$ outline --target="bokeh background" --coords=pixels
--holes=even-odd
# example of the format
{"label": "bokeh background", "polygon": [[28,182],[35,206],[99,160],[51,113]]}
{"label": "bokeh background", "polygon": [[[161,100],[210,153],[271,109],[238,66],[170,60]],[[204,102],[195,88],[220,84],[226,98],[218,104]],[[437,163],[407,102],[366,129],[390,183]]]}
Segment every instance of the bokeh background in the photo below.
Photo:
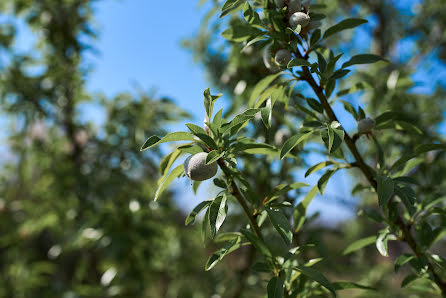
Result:
{"label": "bokeh background", "polygon": [[[183,220],[196,204],[214,196],[216,192],[212,182],[203,183],[195,194],[188,178],[178,179],[159,202],[153,201],[158,175],[157,165],[170,146],[142,153],[138,149],[148,136],[183,129],[186,122],[201,124],[204,116],[203,90],[209,86],[214,93],[224,92],[223,98],[217,102],[216,110],[223,108],[228,116],[241,109],[255,83],[268,72],[262,63],[261,46],[248,53],[240,53],[240,48],[225,41],[220,35],[227,20],[218,20],[219,1],[158,1],[136,0],[105,1],[81,0],[5,0],[0,3],[0,70],[1,122],[0,221],[0,297],[262,297],[266,283],[262,276],[247,269],[255,257],[248,248],[231,255],[211,272],[203,271],[206,259],[217,246],[210,244],[203,247],[199,225],[186,227]],[[332,24],[344,17],[354,15],[369,20],[367,24],[331,42],[333,47],[345,53],[341,63],[354,53],[371,52],[387,57],[392,64],[359,69],[350,81],[360,79],[376,87],[346,97],[355,106],[361,105],[372,117],[390,109],[403,109],[424,132],[412,143],[445,140],[446,34],[446,2],[441,0],[348,1],[326,1],[327,24]],[[316,244],[317,248],[308,252],[309,257],[325,256],[320,266],[333,275],[361,281],[377,288],[378,292],[343,291],[342,297],[409,297],[418,297],[416,289],[400,290],[399,285],[404,275],[393,273],[392,261],[378,256],[372,247],[352,256],[339,257],[340,251],[356,238],[373,234],[380,227],[361,215],[364,208],[374,209],[372,194],[352,193],[352,189],[360,180],[357,176],[341,171],[329,183],[325,195],[316,198],[308,210],[312,219],[302,237]],[[263,194],[264,181],[270,179],[305,182],[314,186],[321,174],[304,178],[305,166],[324,160],[318,153],[302,152],[300,163],[278,171],[274,160],[244,160],[246,173]],[[433,154],[410,173],[426,182],[425,188],[433,194],[445,192],[444,173],[446,166],[443,154]],[[381,137],[389,156],[394,157],[409,139],[403,132],[398,137],[385,132]],[[228,231],[247,223],[236,207],[232,206],[233,215],[225,224]],[[355,120],[337,103],[335,110],[346,128],[355,131]],[[274,131],[294,131],[279,119],[267,139],[274,140]],[[261,127],[253,127],[249,132],[254,137],[265,137]],[[371,161],[375,153],[364,141],[363,151]],[[293,111],[290,122],[300,124],[303,115]],[[396,245],[391,247],[395,255],[408,248]],[[303,198],[301,193],[290,193],[296,203]],[[440,241],[435,249],[444,254],[444,244]],[[298,90],[308,96],[312,96],[308,90]]]}

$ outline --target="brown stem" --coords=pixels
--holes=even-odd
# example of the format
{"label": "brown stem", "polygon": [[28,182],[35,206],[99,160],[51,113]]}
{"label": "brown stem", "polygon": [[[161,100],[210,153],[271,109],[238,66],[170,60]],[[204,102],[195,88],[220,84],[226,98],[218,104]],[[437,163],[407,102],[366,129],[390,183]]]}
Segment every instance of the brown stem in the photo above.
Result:
{"label": "brown stem", "polygon": [[[377,183],[372,172],[369,167],[364,161],[355,144],[355,140],[351,138],[345,130],[345,135],[344,140],[355,159],[357,165],[363,173],[373,188],[377,191]],[[309,83],[312,88],[319,99],[330,120],[339,122],[324,93],[323,92],[324,89],[316,82],[308,68],[309,67],[303,67],[304,76],[302,78]],[[414,253],[418,256],[422,255],[423,251],[418,245],[410,231],[410,227],[398,216],[395,223],[403,234],[403,241],[407,243]],[[446,293],[446,284],[435,271],[433,265],[429,261],[428,267],[432,274],[436,283],[443,293]],[[298,52],[298,56],[302,57]]]}
{"label": "brown stem", "polygon": [[[244,211],[248,217],[251,225],[251,227],[258,237],[263,241],[264,241],[264,239],[256,220],[253,215],[253,213],[248,206],[244,198],[234,180],[232,179],[231,183],[232,193],[232,194],[237,200],[242,207]],[[225,175],[229,175],[228,172],[229,172],[227,167],[222,160],[218,160],[218,164],[225,174]]]}

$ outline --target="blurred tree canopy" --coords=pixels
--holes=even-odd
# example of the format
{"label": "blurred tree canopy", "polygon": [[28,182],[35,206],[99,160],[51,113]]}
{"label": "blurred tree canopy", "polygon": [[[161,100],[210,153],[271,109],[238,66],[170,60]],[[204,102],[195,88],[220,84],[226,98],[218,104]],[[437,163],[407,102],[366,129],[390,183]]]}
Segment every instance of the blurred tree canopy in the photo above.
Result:
{"label": "blurred tree canopy", "polygon": [[[92,26],[94,0],[5,0],[0,3],[0,13],[25,21],[38,38],[33,53],[16,53],[13,46],[16,33],[14,22],[0,23],[0,51],[5,59],[0,62],[0,96],[2,117],[8,118],[7,136],[8,144],[1,149],[8,158],[3,161],[0,175],[0,297],[212,297],[260,297],[265,294],[266,280],[262,274],[249,268],[257,261],[254,250],[247,246],[232,254],[209,272],[203,271],[206,260],[216,246],[203,247],[199,229],[184,226],[185,216],[172,201],[174,193],[166,191],[158,202],[153,202],[162,154],[159,149],[142,154],[138,150],[146,135],[165,135],[164,125],[190,116],[179,109],[172,100],[141,92],[124,92],[112,98],[99,94],[90,94],[85,87],[89,69],[83,55],[94,48],[96,33]],[[370,22],[365,29],[330,40],[330,46],[349,56],[364,50],[385,57],[392,62],[359,69],[334,91],[346,90],[341,96],[355,107],[364,106],[368,115],[376,116],[388,110],[403,110],[405,120],[422,129],[416,137],[405,132],[381,131],[380,147],[387,159],[395,160],[409,148],[421,143],[445,142],[444,129],[446,82],[434,73],[446,69],[446,13],[444,1],[424,0],[408,8],[405,1],[373,0],[324,1],[327,24],[332,24],[342,17],[351,16],[367,18]],[[342,297],[425,297],[426,284],[416,282],[401,289],[400,283],[409,270],[403,268],[395,275],[392,261],[385,260],[370,246],[356,253],[339,257],[340,252],[354,240],[376,234],[382,226],[372,220],[377,208],[374,194],[358,174],[351,177],[358,202],[351,206],[359,215],[336,227],[325,225],[316,214],[307,220],[296,236],[298,244],[314,244],[302,254],[307,259],[324,257],[316,266],[329,275],[370,285],[378,291],[343,290]],[[224,21],[218,18],[220,2],[207,1],[208,12],[196,37],[184,41],[184,46],[192,52],[197,62],[205,66],[210,84],[226,95],[230,106],[227,115],[246,105],[256,83],[271,72],[264,66],[262,54],[265,44],[260,42],[248,47],[224,40],[220,35],[227,22],[238,22],[235,15]],[[279,168],[267,157],[245,156],[243,172],[259,196],[266,196],[276,184],[294,182],[296,172],[309,167],[310,153],[304,150],[293,164],[284,160]],[[264,142],[281,144],[285,135],[293,135],[306,117],[300,107],[311,108],[296,94],[309,92],[298,86],[291,93],[291,103],[276,106],[270,130],[259,125],[247,127],[247,136]],[[413,161],[402,173],[420,182],[414,189],[428,201],[444,195],[446,190],[446,162],[444,153],[434,153]],[[82,116],[82,105],[95,105],[105,116],[104,122],[85,121]],[[371,140],[363,140],[360,150],[370,163],[376,165],[380,162]],[[221,228],[228,231],[245,224],[245,220],[238,207],[231,205],[237,212]],[[265,237],[276,251],[285,250],[270,224]],[[444,256],[446,246],[443,239],[446,231],[442,228],[431,251]],[[390,258],[410,251],[404,244],[390,242]],[[440,216],[432,219],[433,225],[446,227],[446,218]],[[295,205],[301,198],[300,192],[296,191],[286,199]],[[424,76],[428,91],[418,88],[417,78]],[[430,227],[417,227],[420,234]],[[353,123],[347,114],[342,120]]]}

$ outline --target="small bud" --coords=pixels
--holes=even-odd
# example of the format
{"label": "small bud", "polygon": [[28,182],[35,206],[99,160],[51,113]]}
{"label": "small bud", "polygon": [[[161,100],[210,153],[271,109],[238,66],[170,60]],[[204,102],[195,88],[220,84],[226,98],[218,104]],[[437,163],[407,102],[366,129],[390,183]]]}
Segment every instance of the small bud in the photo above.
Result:
{"label": "small bud", "polygon": [[286,49],[281,49],[276,53],[275,58],[276,63],[283,66],[283,65],[287,65],[292,58],[292,55],[290,51]]}
{"label": "small bud", "polygon": [[368,118],[367,118],[360,120],[357,124],[357,128],[359,133],[367,133],[372,131],[375,127],[376,123],[374,119]]}
{"label": "small bud", "polygon": [[289,23],[291,27],[293,30],[299,25],[301,25],[302,28],[306,27],[309,23],[310,21],[310,17],[306,14],[302,12],[296,12],[291,15],[289,19]]}
{"label": "small bud", "polygon": [[280,9],[284,7],[285,5],[285,0],[275,0],[275,3],[276,7]]}
{"label": "small bud", "polygon": [[216,175],[218,168],[217,164],[218,163],[214,162],[208,165],[205,164],[208,153],[202,152],[190,156],[185,160],[184,165],[184,170],[186,174],[191,180],[198,181],[203,181],[211,178]]}

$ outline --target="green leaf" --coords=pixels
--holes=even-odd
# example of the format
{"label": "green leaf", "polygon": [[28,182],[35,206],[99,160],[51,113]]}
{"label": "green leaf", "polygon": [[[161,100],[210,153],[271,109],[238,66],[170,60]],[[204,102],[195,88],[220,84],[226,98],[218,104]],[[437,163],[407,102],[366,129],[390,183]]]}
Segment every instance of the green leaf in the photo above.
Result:
{"label": "green leaf", "polygon": [[225,256],[239,248],[244,244],[242,242],[241,244],[241,239],[239,236],[228,243],[223,247],[210,256],[206,263],[205,268],[206,272],[212,269],[218,262],[222,260]]}
{"label": "green leaf", "polygon": [[392,196],[394,192],[394,184],[393,180],[389,177],[385,176],[377,175],[377,191],[379,202],[379,204],[381,207],[386,205]]}
{"label": "green leaf", "polygon": [[329,28],[324,34],[323,39],[325,39],[332,35],[347,29],[351,29],[356,27],[362,24],[367,23],[367,20],[360,19],[356,18],[350,18],[344,20],[337,24]]}
{"label": "green leaf", "polygon": [[272,255],[270,251],[266,246],[263,241],[256,236],[256,235],[249,231],[245,229],[242,229],[241,232],[256,249],[260,252],[266,257],[268,258],[272,258]]}
{"label": "green leaf", "polygon": [[[355,119],[357,121],[359,120],[359,116],[356,110],[351,103],[347,102],[348,101],[341,100],[342,104],[343,102],[344,109],[350,113]],[[339,93],[340,93],[339,91],[338,96],[340,96]]]}
{"label": "green leaf", "polygon": [[164,138],[160,138],[157,136],[152,136],[147,139],[140,149],[140,151],[141,151],[154,147],[154,146],[162,143],[178,141],[189,141],[194,140],[194,136],[191,134],[187,132],[173,132],[175,133],[170,133],[163,137]]}
{"label": "green leaf", "polygon": [[318,181],[318,186],[319,192],[323,195],[328,182],[331,177],[338,169],[333,169],[335,170],[327,170],[321,177]]}
{"label": "green leaf", "polygon": [[[364,89],[369,88],[370,88],[369,86],[362,82],[358,82],[351,87],[346,89],[340,90],[337,94],[338,97],[353,93],[364,90]],[[348,111],[353,115],[352,110],[349,106],[349,108],[346,107],[345,101],[341,101],[344,103],[344,108]],[[358,118],[354,116],[356,120]],[[349,103],[348,103],[348,104],[352,105]]]}
{"label": "green leaf", "polygon": [[311,36],[310,41],[311,48],[312,47],[314,47],[320,39],[321,37],[321,31],[320,29],[316,29]]}
{"label": "green leaf", "polygon": [[409,274],[411,275],[406,276],[403,280],[401,284],[402,289],[403,288],[418,278],[418,276],[414,274]]}
{"label": "green leaf", "polygon": [[204,201],[198,204],[191,212],[187,217],[185,221],[185,225],[194,224],[195,220],[197,215],[201,212],[208,206],[212,203],[212,200],[207,200],[209,201]]}
{"label": "green leaf", "polygon": [[267,288],[268,298],[282,298],[284,295],[284,282],[283,278],[279,276],[279,277],[273,276],[268,283]]}
{"label": "green leaf", "polygon": [[313,133],[313,131],[311,131],[307,133],[299,133],[293,136],[286,141],[282,147],[280,154],[280,159],[282,159],[295,147],[300,143],[308,139]]}
{"label": "green leaf", "polygon": [[221,9],[222,13],[220,14],[219,18],[221,18],[225,16],[238,8],[243,4],[244,4],[246,0],[227,0],[223,5]]}
{"label": "green leaf", "polygon": [[446,150],[446,144],[424,144],[416,147],[414,153],[404,155],[391,166],[390,170],[393,170],[403,165],[409,160],[419,155],[430,151],[441,150]]}
{"label": "green leaf", "polygon": [[262,121],[267,129],[271,128],[272,114],[272,110],[271,105],[267,105],[267,106],[261,109],[261,117]]}
{"label": "green leaf", "polygon": [[207,155],[206,160],[206,165],[213,164],[211,163],[215,162],[222,157],[225,153],[226,152],[220,152],[217,150],[213,150]]}
{"label": "green leaf", "polygon": [[334,164],[334,162],[330,161],[325,161],[320,163],[319,163],[311,167],[306,171],[305,176],[306,177],[315,172],[327,166]]}
{"label": "green leaf", "polygon": [[344,69],[340,69],[335,72],[330,76],[329,80],[333,80],[340,79],[347,75],[350,71],[351,70]]}
{"label": "green leaf", "polygon": [[323,113],[324,110],[323,109],[322,104],[321,104],[316,100],[312,98],[306,98],[306,100],[308,104],[311,108],[319,113]]}
{"label": "green leaf", "polygon": [[249,100],[249,106],[252,107],[257,99],[264,90],[278,77],[283,73],[281,72],[278,73],[269,75],[265,77],[258,82],[253,89]]}
{"label": "green leaf", "polygon": [[399,268],[410,261],[415,258],[415,256],[410,254],[402,254],[395,260],[394,269],[395,273],[398,272]]}
{"label": "green leaf", "polygon": [[253,26],[242,24],[238,24],[240,25],[236,25],[232,26],[226,30],[221,34],[224,38],[230,41],[239,42],[241,42],[249,39],[254,38],[264,33],[262,31],[252,27]]}
{"label": "green leaf", "polygon": [[232,121],[223,125],[222,126],[221,131],[224,135],[227,131],[231,130],[231,135],[235,134],[236,132],[232,131],[233,127],[237,129],[237,131],[250,120],[254,118],[256,114],[261,110],[259,109],[249,109],[244,112],[238,115],[236,115]]}
{"label": "green leaf", "polygon": [[260,25],[261,23],[260,18],[257,12],[253,9],[249,3],[250,2],[246,2],[243,8],[243,14],[245,19],[249,24],[256,25]]}
{"label": "green leaf", "polygon": [[196,136],[212,149],[218,149],[218,146],[212,138],[208,135],[204,129],[194,124],[190,123],[186,124],[186,125],[192,133]]}
{"label": "green leaf", "polygon": [[318,64],[319,70],[320,70],[322,74],[323,73],[326,71],[327,66],[327,62],[322,54],[318,52],[316,52],[318,60]]}
{"label": "green leaf", "polygon": [[317,282],[323,286],[327,289],[336,297],[336,293],[334,288],[331,283],[327,280],[325,276],[323,275],[318,271],[310,267],[300,266],[302,265],[297,265],[292,268],[300,272],[311,279]]}
{"label": "green leaf", "polygon": [[376,291],[376,289],[371,287],[362,285],[357,283],[346,281],[338,281],[332,283],[334,289],[336,290],[355,289],[371,290]]}
{"label": "green leaf", "polygon": [[181,165],[179,165],[168,174],[165,178],[160,184],[156,192],[154,200],[156,201],[164,190],[165,190],[172,181],[179,176],[184,173],[184,167],[182,163]]}
{"label": "green leaf", "polygon": [[169,170],[172,165],[176,160],[182,153],[182,151],[177,149],[167,155],[161,160],[159,168],[161,175],[163,176],[167,175],[167,174]]}
{"label": "green leaf", "polygon": [[304,66],[311,67],[311,63],[306,60],[299,58],[294,58],[288,63],[287,68],[291,68],[295,67]]}
{"label": "green leaf", "polygon": [[328,151],[331,153],[335,152],[341,145],[344,139],[345,132],[344,131],[341,125],[337,121],[333,121],[328,128]]}
{"label": "green leaf", "polygon": [[370,236],[356,241],[351,244],[344,250],[342,254],[345,255],[349,254],[358,250],[364,247],[372,244],[376,242],[377,237],[375,236]]}
{"label": "green leaf", "polygon": [[226,194],[222,196],[219,196],[214,199],[211,204],[209,208],[209,221],[211,229],[211,236],[214,238],[224,221],[226,217],[226,212],[227,208],[226,204],[227,198]]}
{"label": "green leaf", "polygon": [[354,56],[348,61],[346,62],[342,65],[342,68],[348,67],[353,65],[362,64],[368,64],[375,63],[379,61],[387,61],[387,60],[377,55],[369,54],[362,54]]}
{"label": "green leaf", "polygon": [[291,244],[293,238],[293,234],[291,228],[290,223],[287,218],[281,210],[276,208],[266,207],[266,210],[271,221],[276,230],[277,230],[287,245]]}
{"label": "green leaf", "polygon": [[186,144],[178,147],[177,149],[181,151],[186,153],[193,154],[199,153],[204,151],[204,148],[199,145],[194,143],[189,143],[191,144]]}
{"label": "green leaf", "polygon": [[210,89],[208,88],[206,89],[205,89],[203,93],[204,97],[204,105],[206,113],[206,114],[210,120],[211,119],[213,111],[214,104],[216,100],[222,96],[222,94],[212,95],[211,96]]}

